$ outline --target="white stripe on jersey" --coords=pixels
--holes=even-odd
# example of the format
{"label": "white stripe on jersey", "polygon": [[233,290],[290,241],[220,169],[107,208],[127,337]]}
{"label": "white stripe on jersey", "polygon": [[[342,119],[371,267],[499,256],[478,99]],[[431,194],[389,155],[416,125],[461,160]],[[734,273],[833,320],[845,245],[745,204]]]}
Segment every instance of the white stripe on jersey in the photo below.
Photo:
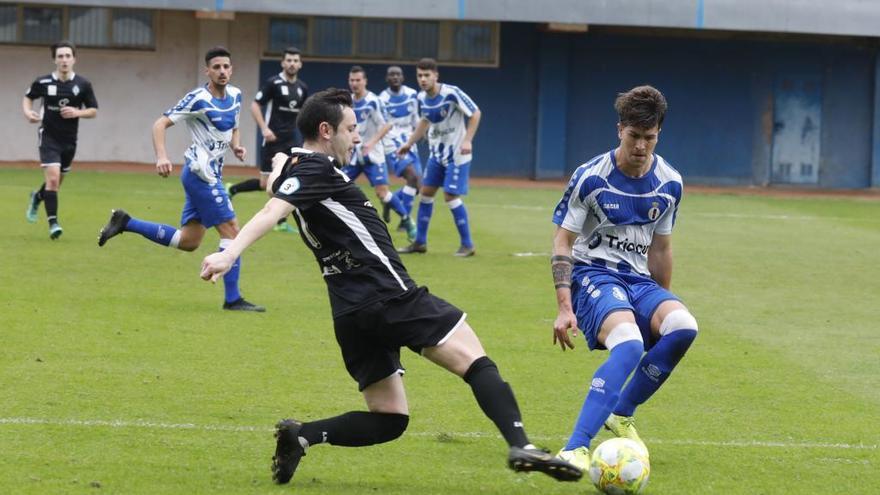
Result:
{"label": "white stripe on jersey", "polygon": [[347,226],[352,230],[367,250],[373,254],[383,263],[399,284],[402,290],[406,291],[407,287],[398,273],[394,271],[389,259],[381,250],[367,229],[354,213],[349,210],[339,203],[329,198],[320,201],[320,203],[329,209],[335,215]]}

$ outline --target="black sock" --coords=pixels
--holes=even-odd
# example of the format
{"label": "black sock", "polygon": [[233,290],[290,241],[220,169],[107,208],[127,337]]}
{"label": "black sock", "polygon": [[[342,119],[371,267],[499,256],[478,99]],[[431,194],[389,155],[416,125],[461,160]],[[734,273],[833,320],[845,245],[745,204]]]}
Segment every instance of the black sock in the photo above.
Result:
{"label": "black sock", "polygon": [[387,442],[398,438],[405,430],[408,424],[409,416],[401,414],[364,412],[360,411],[346,413],[335,417],[304,423],[299,435],[303,437],[312,445],[327,442],[333,445],[355,447],[372,445]]}
{"label": "black sock", "polygon": [[244,192],[256,191],[261,190],[260,183],[260,179],[249,179],[236,184],[230,187],[230,195],[234,195],[239,193]]}
{"label": "black sock", "polygon": [[34,199],[35,205],[39,205],[39,204],[43,199],[43,195],[45,191],[45,182],[44,182],[36,193]]}
{"label": "black sock", "polygon": [[58,197],[57,191],[43,190],[42,195],[45,204],[45,208],[48,221],[50,225],[57,223]]}
{"label": "black sock", "polygon": [[509,446],[523,447],[530,444],[523,428],[520,411],[512,390],[508,384],[502,379],[494,362],[485,355],[473,362],[464,376],[464,380],[470,385],[479,405],[483,411],[495,424],[507,442]]}
{"label": "black sock", "polygon": [[288,217],[284,217],[280,219],[279,219],[277,223],[277,225],[280,225],[286,223]]}

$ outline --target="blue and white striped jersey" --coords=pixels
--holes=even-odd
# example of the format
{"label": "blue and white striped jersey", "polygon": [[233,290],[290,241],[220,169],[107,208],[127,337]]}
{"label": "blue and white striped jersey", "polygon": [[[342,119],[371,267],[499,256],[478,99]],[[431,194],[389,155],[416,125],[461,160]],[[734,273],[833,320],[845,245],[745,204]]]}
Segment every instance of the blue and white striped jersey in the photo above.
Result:
{"label": "blue and white striped jersey", "polygon": [[[358,101],[352,93],[353,103],[353,109],[356,115],[357,121],[357,129],[361,138],[361,142],[355,150],[355,155],[356,161],[360,163],[362,145],[377,135],[386,123],[382,104],[377,96],[372,91],[367,91],[364,97]],[[368,157],[371,162],[375,164],[385,163],[385,152],[381,139],[370,151]]]}
{"label": "blue and white striped jersey", "polygon": [[429,97],[425,91],[420,91],[418,95],[419,115],[430,122],[428,133],[428,140],[431,157],[444,166],[454,163],[459,165],[470,162],[473,158],[473,154],[461,155],[459,149],[466,133],[466,117],[471,117],[478,108],[474,102],[462,91],[458,87],[443,83],[435,96]]}
{"label": "blue and white striped jersey", "polygon": [[613,150],[596,157],[579,167],[574,173],[561,200],[554,211],[553,222],[560,227],[579,234],[573,247],[573,256],[577,262],[603,267],[623,273],[634,272],[644,276],[650,276],[647,264],[647,256],[654,233],[667,235],[672,232],[683,189],[682,176],[659,155],[655,155],[649,172],[640,178],[628,177],[617,168]]}
{"label": "blue and white striped jersey", "polygon": [[206,85],[190,91],[173,107],[163,114],[176,124],[184,120],[192,137],[192,145],[186,150],[185,155],[191,171],[213,186],[222,175],[223,157],[231,141],[233,130],[238,128],[241,105],[241,90],[231,85],[226,85],[226,95],[223,99],[214,98]]}
{"label": "blue and white striped jersey", "polygon": [[[379,97],[384,109],[386,121],[393,124],[392,129],[388,132],[383,140],[386,155],[395,152],[401,147],[413,133],[419,120],[418,109],[417,91],[404,85],[396,93],[387,88],[380,93]],[[418,153],[417,149],[414,144],[410,151]]]}

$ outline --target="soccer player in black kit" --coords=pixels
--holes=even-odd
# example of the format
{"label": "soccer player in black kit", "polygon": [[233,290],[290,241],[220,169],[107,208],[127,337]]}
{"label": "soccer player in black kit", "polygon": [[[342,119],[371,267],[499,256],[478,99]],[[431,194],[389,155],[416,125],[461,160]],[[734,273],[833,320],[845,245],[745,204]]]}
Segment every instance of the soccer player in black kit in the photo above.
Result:
{"label": "soccer player in black kit", "polygon": [[[308,96],[308,87],[298,76],[302,63],[300,50],[294,47],[287,47],[284,52],[281,62],[282,71],[266,80],[251,104],[251,113],[261,132],[263,139],[260,179],[249,179],[226,188],[231,199],[236,193],[265,190],[268,177],[272,170],[272,157],[278,152],[289,154],[292,147],[302,145],[302,139],[296,128],[297,115]],[[293,232],[292,228],[282,218],[274,230]]]}
{"label": "soccer player in black kit", "polygon": [[404,346],[464,379],[469,385],[482,411],[493,421],[509,445],[508,466],[515,471],[541,471],[561,481],[575,481],[583,475],[579,469],[530,444],[523,427],[521,416],[513,391],[501,377],[495,364],[487,357],[473,329],[465,322],[465,313],[416,284],[408,275],[395,249],[386,226],[364,193],[339,169],[349,161],[354,146],[360,142],[350,92],[331,88],[311,96],[301,110],[298,125],[304,137],[303,147],[293,149],[290,155],[276,154],[269,182],[272,199],[244,226],[229,248],[204,258],[201,275],[204,280],[217,280],[243,251],[271,229],[277,220],[293,212],[303,241],[313,252],[328,288],[336,338],[347,369],[363,394],[368,411],[354,411],[308,423],[285,418],[276,425],[276,451],[272,461],[273,479],[280,484],[289,482],[306,450],[320,443],[351,447],[371,445],[391,441],[403,434],[409,422],[407,400],[401,375],[400,348]]}
{"label": "soccer player in black kit", "polygon": [[[58,191],[65,175],[69,172],[76,149],[79,118],[95,118],[98,105],[90,81],[73,72],[76,50],[74,45],[66,40],[51,45],[51,54],[56,67],[54,72],[37,78],[31,85],[22,101],[22,110],[29,123],[40,123],[39,134],[39,147],[40,161],[44,176],[44,182],[39,189],[30,194],[26,217],[29,222],[36,223],[40,201],[44,202],[49,228],[50,239],[55,240],[64,232],[58,222]],[[33,100],[42,98],[42,115],[33,109]]]}

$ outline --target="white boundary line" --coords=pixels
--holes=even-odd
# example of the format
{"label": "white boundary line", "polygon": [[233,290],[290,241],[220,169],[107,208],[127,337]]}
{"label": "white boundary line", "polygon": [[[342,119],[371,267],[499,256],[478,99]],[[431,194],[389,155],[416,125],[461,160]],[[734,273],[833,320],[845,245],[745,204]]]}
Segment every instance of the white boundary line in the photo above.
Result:
{"label": "white boundary line", "polygon": [[[19,417],[0,418],[0,425],[27,426],[37,425],[89,427],[133,428],[180,430],[269,433],[273,431],[271,427],[261,426],[233,425],[202,425],[191,423],[168,423],[139,420],[128,421],[120,420],[102,420],[50,419]],[[723,441],[677,440],[649,439],[649,443],[668,445],[747,448],[754,447],[763,448],[826,449],[855,450],[878,450],[878,444],[859,444],[812,442],[790,442],[747,440]],[[502,438],[499,434],[484,432],[412,432],[407,436],[428,437]],[[548,436],[534,436],[533,439],[541,441],[564,441],[564,437],[556,438]]]}

